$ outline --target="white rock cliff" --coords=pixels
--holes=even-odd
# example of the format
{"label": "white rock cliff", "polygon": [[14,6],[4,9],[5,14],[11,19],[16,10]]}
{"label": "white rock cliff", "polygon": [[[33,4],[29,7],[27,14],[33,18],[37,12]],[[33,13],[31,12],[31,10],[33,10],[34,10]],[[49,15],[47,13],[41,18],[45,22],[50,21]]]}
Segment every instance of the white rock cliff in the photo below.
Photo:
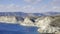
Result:
{"label": "white rock cliff", "polygon": [[31,18],[26,17],[22,23],[20,23],[20,25],[27,26],[34,26],[34,23],[29,19]]}
{"label": "white rock cliff", "polygon": [[[59,22],[60,18],[60,17],[52,17],[48,16],[44,17],[40,17],[34,20],[36,21],[34,23],[31,19],[30,21],[30,17],[28,17],[24,18],[24,19],[23,23],[22,21],[17,21],[16,17],[14,16],[0,16],[0,22],[6,23],[17,24],[15,23],[20,22],[18,24],[22,25],[23,26],[33,26],[38,27],[38,30],[37,31],[41,33],[54,33],[58,34],[56,33],[60,34],[59,31],[60,33],[59,29],[60,31],[60,20]],[[56,24],[56,28],[55,26]]]}
{"label": "white rock cliff", "polygon": [[0,16],[0,22],[7,23],[13,23],[11,24],[16,23],[16,19],[15,16]]}

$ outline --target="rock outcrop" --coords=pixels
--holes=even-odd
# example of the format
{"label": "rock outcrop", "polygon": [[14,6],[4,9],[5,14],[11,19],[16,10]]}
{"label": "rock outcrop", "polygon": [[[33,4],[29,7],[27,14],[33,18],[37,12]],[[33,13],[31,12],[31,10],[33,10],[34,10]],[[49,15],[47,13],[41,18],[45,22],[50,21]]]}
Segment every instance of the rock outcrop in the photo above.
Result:
{"label": "rock outcrop", "polygon": [[60,34],[59,31],[60,33],[60,16],[52,16],[54,17],[50,16],[43,16],[35,18],[29,17],[22,18],[22,17],[10,16],[0,16],[0,22],[6,23],[10,23],[14,24],[18,22],[18,24],[22,25],[23,26],[33,26],[38,27],[38,30],[37,31],[41,33],[51,33]]}
{"label": "rock outcrop", "polygon": [[7,23],[13,23],[11,24],[16,23],[16,19],[15,16],[0,16],[0,22]]}
{"label": "rock outcrop", "polygon": [[[59,30],[60,30],[60,27],[58,26],[58,24],[60,25],[59,23],[60,23],[60,22],[57,20],[58,19],[58,17],[54,17],[54,18],[53,17],[48,17],[48,16],[43,19],[41,19],[41,20],[37,21],[36,26],[39,27],[38,32],[40,32],[40,33],[57,33],[60,32]],[[58,22],[58,24],[57,23]],[[55,25],[56,24],[56,26]],[[57,22],[56,21],[57,21]],[[55,23],[55,24],[54,23]],[[54,24],[54,25],[53,24]],[[57,27],[56,27],[57,26]]]}
{"label": "rock outcrop", "polygon": [[39,20],[36,20],[36,23],[35,23],[37,27],[39,27],[38,31],[42,33],[44,33],[44,29],[45,31],[47,27],[49,27],[50,22],[51,24],[52,18],[50,17],[45,17],[41,19],[40,17]]}
{"label": "rock outcrop", "polygon": [[34,26],[34,24],[30,19],[29,17],[26,17],[22,23],[20,23],[20,25],[27,26]]}
{"label": "rock outcrop", "polygon": [[[55,33],[56,34],[56,33],[59,33],[60,31],[59,30],[60,30],[60,27],[59,28],[60,24],[59,24],[59,27],[56,21],[58,21],[58,23],[60,23],[59,19],[60,17],[55,17],[56,16],[52,17],[52,16],[45,16],[45,17],[40,17],[40,18],[35,19],[35,22],[32,21],[32,20],[30,20],[31,18],[27,17],[24,20],[22,23],[19,24],[24,26],[35,26],[38,27],[38,30],[37,31],[41,33]],[[53,24],[55,23],[56,24],[56,26],[54,25]],[[56,23],[55,22],[56,22]],[[57,27],[56,27],[57,26]]]}

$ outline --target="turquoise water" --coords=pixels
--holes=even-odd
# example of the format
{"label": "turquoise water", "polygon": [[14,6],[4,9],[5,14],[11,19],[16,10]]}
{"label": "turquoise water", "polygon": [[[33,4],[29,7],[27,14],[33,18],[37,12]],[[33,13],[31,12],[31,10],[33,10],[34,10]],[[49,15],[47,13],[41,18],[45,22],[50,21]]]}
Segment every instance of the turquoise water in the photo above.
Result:
{"label": "turquoise water", "polygon": [[22,26],[18,24],[10,24],[0,23],[0,34],[38,34],[37,29],[39,28],[35,27],[28,27]]}

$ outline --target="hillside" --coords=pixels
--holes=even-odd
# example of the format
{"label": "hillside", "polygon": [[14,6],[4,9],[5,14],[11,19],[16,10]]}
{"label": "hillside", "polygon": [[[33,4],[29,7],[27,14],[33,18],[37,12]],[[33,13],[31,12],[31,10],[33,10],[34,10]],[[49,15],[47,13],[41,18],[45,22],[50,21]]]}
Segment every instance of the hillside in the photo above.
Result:
{"label": "hillside", "polygon": [[[59,33],[60,32],[60,13],[54,13],[54,14],[53,13],[50,13],[50,12],[46,14],[45,13],[42,13],[42,14],[41,13],[22,13],[20,12],[18,13],[18,12],[2,12],[0,13],[0,23],[6,23],[6,24],[8,23],[8,24],[18,24],[22,26],[28,26],[28,27],[31,27],[32,26],[32,27],[36,27],[39,28],[37,30],[40,33],[55,33],[55,32]],[[49,14],[50,13],[50,14]],[[53,14],[53,15],[52,15]]]}

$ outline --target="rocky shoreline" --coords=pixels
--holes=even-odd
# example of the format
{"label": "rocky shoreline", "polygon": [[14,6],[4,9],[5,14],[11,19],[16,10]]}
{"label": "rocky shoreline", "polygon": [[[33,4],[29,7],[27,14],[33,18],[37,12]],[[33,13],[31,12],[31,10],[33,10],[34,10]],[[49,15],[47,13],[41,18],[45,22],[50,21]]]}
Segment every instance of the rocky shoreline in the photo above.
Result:
{"label": "rocky shoreline", "polygon": [[[59,34],[60,30],[60,16],[46,16],[34,17],[24,17],[26,18],[21,17],[19,18],[15,16],[0,16],[0,22],[2,21],[5,22],[9,23],[7,22],[15,24],[19,24],[23,26],[33,26],[38,27],[38,30],[37,31],[41,33],[56,33],[54,34],[58,33]],[[17,20],[17,18],[18,18],[18,19]],[[22,19],[23,19],[23,20],[22,21]]]}

